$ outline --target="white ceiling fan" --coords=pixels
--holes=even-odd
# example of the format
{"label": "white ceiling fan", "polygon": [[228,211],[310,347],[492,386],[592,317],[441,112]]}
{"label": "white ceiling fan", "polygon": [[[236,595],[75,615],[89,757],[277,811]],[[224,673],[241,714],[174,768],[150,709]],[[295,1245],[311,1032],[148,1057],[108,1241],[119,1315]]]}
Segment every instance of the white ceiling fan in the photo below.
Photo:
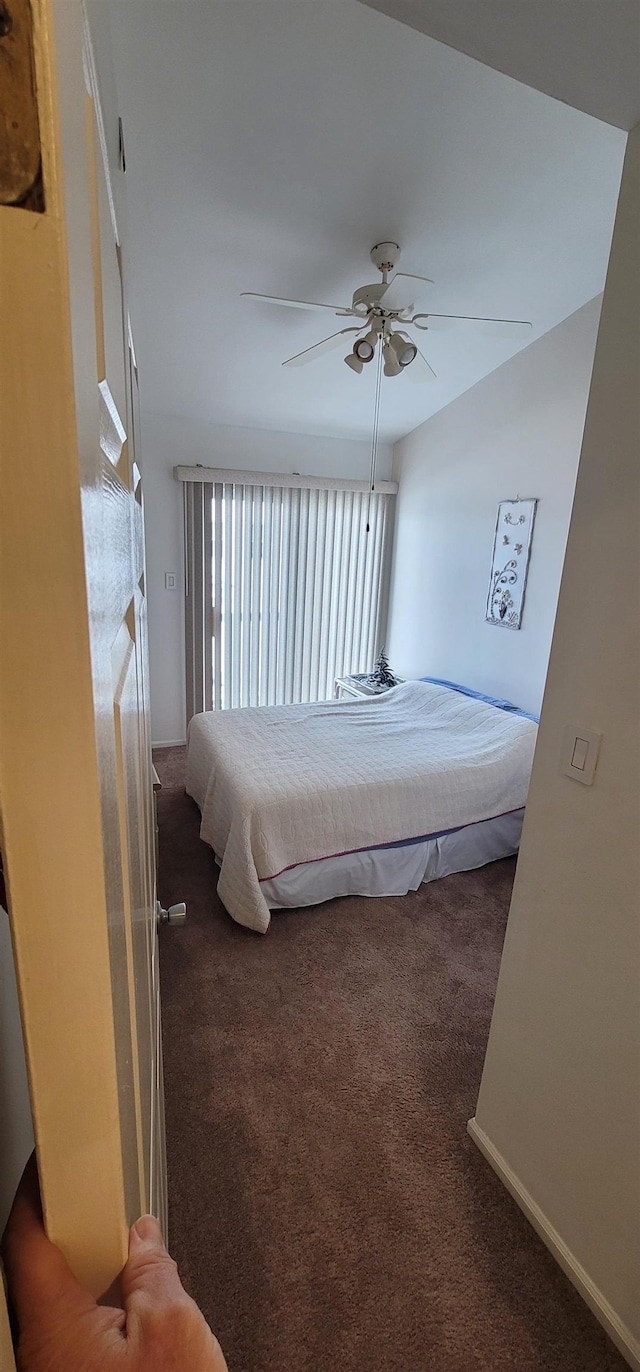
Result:
{"label": "white ceiling fan", "polygon": [[413,328],[423,331],[446,331],[457,329],[508,338],[525,337],[533,327],[528,321],[439,314],[424,312],[414,313],[416,298],[419,302],[427,289],[433,282],[428,278],[396,271],[389,281],[400,257],[400,247],[394,242],[380,242],[371,249],[371,258],[382,275],[382,281],[363,286],[355,290],[350,307],[275,297],[253,292],[242,292],[243,298],[300,309],[327,312],[341,318],[358,318],[359,324],[345,327],[316,344],[285,360],[282,365],[291,367],[304,365],[334,348],[351,335],[356,335],[352,349],[343,360],[354,372],[361,373],[365,364],[372,361],[380,344],[386,377],[398,375],[415,363],[410,374],[416,381],[434,380],[436,374],[406,329]]}

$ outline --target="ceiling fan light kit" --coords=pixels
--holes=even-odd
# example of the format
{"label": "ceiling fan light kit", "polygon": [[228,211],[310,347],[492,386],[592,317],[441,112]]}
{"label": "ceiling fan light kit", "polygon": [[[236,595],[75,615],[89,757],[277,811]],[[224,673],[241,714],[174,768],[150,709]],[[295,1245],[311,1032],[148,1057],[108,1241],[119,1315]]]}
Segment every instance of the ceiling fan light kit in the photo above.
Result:
{"label": "ceiling fan light kit", "polygon": [[283,362],[285,366],[305,365],[337,345],[346,333],[359,334],[352,351],[343,359],[354,372],[361,374],[364,365],[372,361],[379,344],[385,376],[398,376],[414,363],[416,380],[434,380],[435,373],[427,360],[404,330],[413,326],[421,331],[459,329],[501,337],[522,338],[528,335],[532,326],[528,321],[427,313],[422,311],[414,315],[415,302],[433,282],[429,278],[396,271],[400,253],[400,246],[392,241],[382,241],[371,249],[370,257],[382,276],[382,281],[356,288],[349,307],[275,297],[249,292],[242,293],[245,297],[266,303],[307,310],[328,312],[340,318],[350,317],[360,320],[359,325],[342,329]]}
{"label": "ceiling fan light kit", "polygon": [[378,341],[378,331],[372,327],[363,337],[358,339],[354,345],[353,353],[363,362],[369,362],[373,359]]}
{"label": "ceiling fan light kit", "polygon": [[402,367],[394,347],[390,339],[384,345],[383,349],[384,365],[383,371],[385,376],[390,377],[398,375],[402,372]]}
{"label": "ceiling fan light kit", "polygon": [[407,335],[398,331],[392,334],[389,341],[396,355],[400,367],[404,368],[414,361],[418,352],[417,346],[411,340]]}
{"label": "ceiling fan light kit", "polygon": [[345,363],[356,373],[361,374],[364,366],[363,361],[353,351],[344,358]]}

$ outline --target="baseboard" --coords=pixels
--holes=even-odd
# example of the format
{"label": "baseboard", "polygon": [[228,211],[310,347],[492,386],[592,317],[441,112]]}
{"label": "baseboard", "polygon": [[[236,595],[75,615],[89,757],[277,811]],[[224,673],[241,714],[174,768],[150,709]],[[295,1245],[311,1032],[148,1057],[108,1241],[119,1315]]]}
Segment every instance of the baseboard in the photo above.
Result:
{"label": "baseboard", "polygon": [[155,749],[171,747],[185,746],[186,742],[185,737],[180,740],[160,741],[153,741],[151,746],[152,750]]}
{"label": "baseboard", "polygon": [[573,1254],[520,1181],[474,1118],[468,1121],[467,1130],[473,1140],[540,1237],[628,1363],[634,1372],[640,1372],[640,1343],[622,1321]]}

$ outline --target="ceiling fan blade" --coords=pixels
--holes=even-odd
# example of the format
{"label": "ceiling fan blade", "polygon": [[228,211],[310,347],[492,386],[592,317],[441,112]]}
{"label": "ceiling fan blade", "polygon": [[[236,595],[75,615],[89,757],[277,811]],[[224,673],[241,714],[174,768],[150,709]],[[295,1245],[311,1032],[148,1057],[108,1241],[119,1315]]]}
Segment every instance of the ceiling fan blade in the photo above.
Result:
{"label": "ceiling fan blade", "polygon": [[249,298],[258,301],[306,310],[330,312],[335,315],[353,315],[353,310],[349,307],[339,306],[321,303],[288,299],[250,292],[242,292],[240,298]]}
{"label": "ceiling fan blade", "polygon": [[381,296],[380,303],[384,305],[384,309],[399,310],[412,309],[416,299],[422,299],[428,286],[434,283],[428,278],[407,273],[397,272]]}
{"label": "ceiling fan blade", "polygon": [[407,370],[410,377],[416,384],[430,383],[437,380],[437,376],[433,369],[419,348],[416,357],[406,370]]}
{"label": "ceiling fan blade", "polygon": [[361,333],[363,329],[356,326],[344,329],[295,355],[284,361],[282,366],[302,366],[338,346],[340,340],[344,335]]}
{"label": "ceiling fan blade", "polygon": [[533,326],[529,321],[496,319],[490,318],[434,314],[417,314],[410,322],[420,329],[442,332],[460,329],[470,333],[478,333],[488,336],[511,338],[527,337]]}

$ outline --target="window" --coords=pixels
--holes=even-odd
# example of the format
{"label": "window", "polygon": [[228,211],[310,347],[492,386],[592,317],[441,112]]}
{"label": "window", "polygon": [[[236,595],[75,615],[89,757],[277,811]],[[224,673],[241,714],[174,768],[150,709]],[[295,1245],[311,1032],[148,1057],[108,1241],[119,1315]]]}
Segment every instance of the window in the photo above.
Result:
{"label": "window", "polygon": [[372,493],[366,483],[177,467],[176,474],[185,484],[185,540],[187,560],[187,715],[204,709],[291,703],[332,697],[335,676],[370,669],[378,650],[386,612],[394,483],[379,483]]}

